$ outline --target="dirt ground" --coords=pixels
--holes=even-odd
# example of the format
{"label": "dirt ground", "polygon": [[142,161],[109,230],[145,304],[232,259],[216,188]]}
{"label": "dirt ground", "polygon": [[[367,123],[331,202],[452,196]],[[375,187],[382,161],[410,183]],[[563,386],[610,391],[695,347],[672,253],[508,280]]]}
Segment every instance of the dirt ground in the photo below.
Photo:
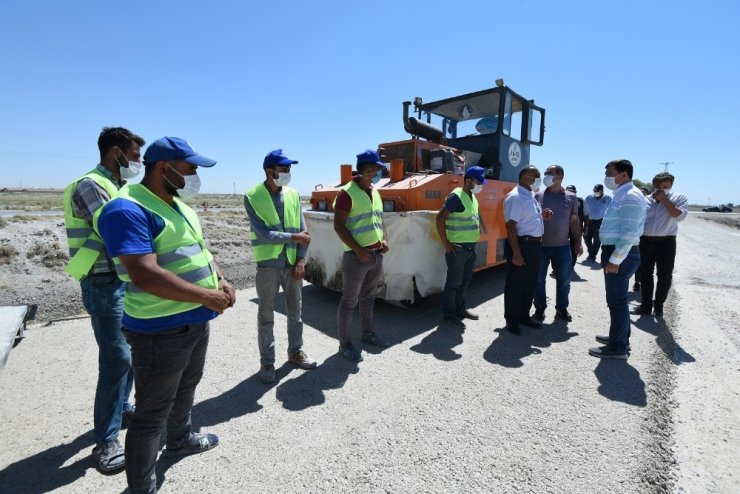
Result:
{"label": "dirt ground", "polygon": [[[64,272],[68,254],[63,216],[61,212],[46,212],[35,214],[26,214],[0,218],[0,305],[27,304],[38,304],[37,321],[46,322],[84,313],[79,284]],[[209,248],[227,276],[238,289],[253,286],[256,270],[249,241],[249,224],[245,211],[199,211],[205,238]]]}

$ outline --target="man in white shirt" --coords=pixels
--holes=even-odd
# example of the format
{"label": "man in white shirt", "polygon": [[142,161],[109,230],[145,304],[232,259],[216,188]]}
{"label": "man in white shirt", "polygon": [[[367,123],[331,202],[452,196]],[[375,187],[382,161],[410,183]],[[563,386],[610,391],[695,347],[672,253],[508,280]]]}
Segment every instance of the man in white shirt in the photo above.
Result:
{"label": "man in white shirt", "polygon": [[508,193],[504,202],[504,215],[507,233],[507,242],[505,246],[505,255],[508,262],[505,291],[505,316],[507,329],[514,334],[520,334],[519,324],[537,328],[541,325],[530,317],[530,311],[533,301],[537,280],[541,251],[541,242],[544,231],[543,219],[548,220],[552,217],[552,209],[543,211],[539,203],[534,197],[534,193],[538,191],[542,182],[539,170],[532,164],[520,170],[518,186]]}
{"label": "man in white shirt", "polygon": [[[648,196],[648,207],[644,227],[643,235],[640,240],[640,248],[641,266],[639,271],[642,297],[641,305],[634,310],[635,314],[647,315],[654,311],[655,317],[663,317],[663,306],[667,298],[671,286],[676,250],[676,237],[678,230],[678,223],[686,218],[688,211],[688,201],[685,195],[671,191],[675,178],[671,173],[663,172],[655,176],[652,181],[654,190],[652,194]],[[657,284],[653,298],[654,279],[653,272],[657,267]]]}

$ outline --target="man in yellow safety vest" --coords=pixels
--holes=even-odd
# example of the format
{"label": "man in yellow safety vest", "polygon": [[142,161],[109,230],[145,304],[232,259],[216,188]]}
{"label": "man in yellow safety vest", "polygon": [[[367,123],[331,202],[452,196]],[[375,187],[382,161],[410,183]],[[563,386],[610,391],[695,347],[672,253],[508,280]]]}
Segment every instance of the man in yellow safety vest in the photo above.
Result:
{"label": "man in yellow safety vest", "polygon": [[361,350],[351,342],[351,318],[358,301],[363,334],[361,339],[364,343],[380,347],[388,347],[390,343],[376,333],[374,327],[374,301],[381,276],[383,256],[388,250],[388,244],[384,233],[382,213],[382,201],[378,192],[372,187],[379,182],[385,165],[381,162],[377,152],[369,149],[357,155],[357,176],[347,183],[338,194],[335,203],[334,229],[344,245],[344,253],[342,261],[342,294],[337,315],[337,320],[340,346],[338,351],[350,361],[359,362],[363,360]]}
{"label": "man in yellow safety vest", "polygon": [[122,324],[124,289],[123,282],[117,278],[113,264],[99,235],[93,225],[103,206],[115,196],[128,179],[137,175],[141,167],[141,148],[145,143],[143,139],[123,127],[105,127],[97,138],[101,161],[94,169],[71,183],[64,191],[64,212],[70,259],[65,271],[80,282],[83,304],[91,319],[91,323],[98,348],[98,376],[94,405],[93,437],[95,444],[92,455],[98,470],[107,473],[125,468],[124,451],[118,440],[120,429],[128,425],[133,412],[133,406],[129,401],[133,380],[130,349],[121,330]]}
{"label": "man in yellow safety vest", "polygon": [[136,409],[127,434],[125,448],[127,481],[132,493],[155,492],[157,488],[155,466],[160,443],[160,432],[166,423],[167,438],[163,456],[174,457],[204,452],[218,445],[218,437],[212,433],[192,433],[190,415],[196,387],[202,378],[209,338],[209,322],[235,303],[235,291],[226,279],[206,246],[197,214],[184,201],[193,199],[200,189],[199,168],[215,166],[215,161],[198,154],[186,141],[175,137],[166,137],[151,143],[144,156],[145,174],[141,184],[129,185],[114,199],[105,206],[97,221],[97,225],[120,278],[126,282],[123,321],[124,333],[130,345],[135,379]]}
{"label": "man in yellow safety vest", "polygon": [[468,311],[466,307],[465,294],[471,279],[476,260],[475,246],[480,236],[480,222],[478,202],[475,195],[481,191],[485,182],[485,170],[478,166],[472,166],[465,172],[463,186],[455,188],[448,196],[436,219],[437,230],[445,250],[445,258],[447,266],[447,276],[443,294],[443,322],[459,329],[466,329],[463,319],[478,320],[479,316]]}
{"label": "man in yellow safety vest", "polygon": [[255,260],[257,264],[256,287],[259,300],[258,315],[258,342],[261,366],[258,377],[263,383],[271,383],[275,381],[274,299],[281,285],[284,291],[288,320],[288,361],[304,369],[313,369],[318,363],[303,351],[301,308],[302,301],[301,292],[305,269],[304,261],[311,236],[306,230],[298,191],[287,187],[291,177],[291,166],[298,163],[284,155],[281,148],[268,153],[263,162],[265,180],[256,185],[245,194],[244,203],[250,222],[250,233]]}

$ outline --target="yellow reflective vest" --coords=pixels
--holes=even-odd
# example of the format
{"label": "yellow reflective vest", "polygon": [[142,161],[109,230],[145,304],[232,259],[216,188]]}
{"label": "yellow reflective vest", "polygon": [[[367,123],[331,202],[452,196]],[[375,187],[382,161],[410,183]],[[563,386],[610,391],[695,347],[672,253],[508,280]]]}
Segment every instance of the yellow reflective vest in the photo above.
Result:
{"label": "yellow reflective vest", "polygon": [[472,243],[477,242],[480,236],[479,213],[479,207],[477,199],[474,195],[470,196],[459,186],[451,192],[459,197],[465,209],[464,211],[450,213],[446,221],[446,233],[448,240],[453,243]]}
{"label": "yellow reflective vest", "polygon": [[[202,237],[201,226],[196,212],[175,196],[174,200],[179,212],[141,184],[126,185],[121,189],[117,200],[128,200],[140,205],[163,220],[164,228],[154,239],[154,250],[160,267],[176,275],[185,281],[209,289],[216,289],[218,285],[218,277],[212,254],[208,250]],[[144,291],[133,283],[123,264],[117,256],[113,258],[118,277],[127,283],[124,301],[124,311],[128,316],[139,319],[150,319],[183,313],[202,306],[198,303],[169,300]]]}
{"label": "yellow reflective vest", "polygon": [[[86,219],[77,218],[73,213],[72,195],[79,182],[87,178],[92,180],[104,190],[112,200],[118,193],[118,186],[96,168],[76,180],[65,189],[63,197],[65,225],[70,258],[64,270],[78,281],[89,273],[104,248],[102,239]],[[94,221],[102,210],[102,206],[94,213]]]}
{"label": "yellow reflective vest", "polygon": [[[372,201],[366,192],[352,179],[349,183],[341,188],[350,195],[352,202],[352,207],[346,223],[346,227],[360,246],[364,247],[369,246],[382,241],[384,237],[382,217],[383,209],[382,201],[380,195],[377,190],[372,189],[371,193],[372,197]],[[349,251],[353,250],[348,245],[344,244],[344,250]]]}
{"label": "yellow reflective vest", "polygon": [[[285,224],[281,223],[270,192],[264,183],[260,183],[247,192],[245,196],[258,216],[269,230],[290,233],[300,233],[301,211],[300,197],[297,191],[286,187],[282,187],[284,208],[283,215]],[[293,242],[287,244],[279,243],[270,243],[260,240],[254,232],[249,232],[256,262],[278,258],[283,249],[287,247],[286,255],[290,265],[296,264],[297,244]]]}

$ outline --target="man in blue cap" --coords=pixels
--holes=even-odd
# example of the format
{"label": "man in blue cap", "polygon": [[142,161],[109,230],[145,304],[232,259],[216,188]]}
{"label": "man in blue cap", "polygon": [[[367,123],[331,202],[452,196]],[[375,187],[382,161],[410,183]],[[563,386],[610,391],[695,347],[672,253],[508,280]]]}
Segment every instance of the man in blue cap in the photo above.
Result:
{"label": "man in blue cap", "polygon": [[97,221],[97,225],[120,279],[126,283],[124,300],[123,331],[130,346],[134,373],[136,408],[126,439],[125,450],[127,480],[132,493],[154,493],[157,489],[155,467],[162,429],[166,424],[167,436],[163,456],[172,457],[204,452],[218,445],[218,437],[213,434],[192,432],[190,415],[196,387],[202,377],[209,337],[209,322],[235,303],[235,293],[206,247],[197,214],[184,201],[191,199],[198,193],[200,182],[197,172],[200,167],[212,167],[216,162],[199,154],[183,139],[166,137],[151,143],[144,156],[145,174],[141,184],[124,186],[118,197],[107,203]]}
{"label": "man in blue cap", "polygon": [[318,363],[303,351],[301,308],[302,300],[302,283],[305,273],[305,259],[311,236],[306,229],[298,191],[287,187],[291,177],[291,166],[298,163],[284,155],[282,148],[269,152],[262,163],[266,179],[255,186],[245,194],[244,203],[250,222],[251,238],[255,259],[257,263],[256,287],[259,300],[258,317],[258,342],[261,366],[258,376],[263,383],[275,382],[274,298],[282,285],[285,296],[288,322],[288,361],[304,369],[313,369]]}
{"label": "man in blue cap", "polygon": [[380,181],[385,164],[381,162],[377,152],[369,149],[357,155],[357,175],[342,188],[335,201],[334,229],[344,245],[344,254],[342,260],[342,294],[337,315],[337,321],[339,337],[339,353],[350,361],[359,362],[363,360],[361,350],[354,345],[351,338],[351,318],[358,301],[364,343],[383,348],[390,346],[389,342],[376,333],[374,327],[374,302],[382,272],[383,254],[388,251],[388,245],[385,235],[382,214],[383,210],[382,201],[378,192],[373,186]]}
{"label": "man in blue cap", "polygon": [[465,172],[463,186],[455,188],[447,197],[436,218],[437,230],[446,253],[447,275],[443,296],[443,322],[461,329],[466,328],[463,319],[479,320],[479,316],[468,311],[466,307],[465,293],[472,277],[476,259],[475,245],[480,236],[480,225],[479,206],[475,194],[481,192],[485,183],[485,170],[478,166],[472,166]]}

